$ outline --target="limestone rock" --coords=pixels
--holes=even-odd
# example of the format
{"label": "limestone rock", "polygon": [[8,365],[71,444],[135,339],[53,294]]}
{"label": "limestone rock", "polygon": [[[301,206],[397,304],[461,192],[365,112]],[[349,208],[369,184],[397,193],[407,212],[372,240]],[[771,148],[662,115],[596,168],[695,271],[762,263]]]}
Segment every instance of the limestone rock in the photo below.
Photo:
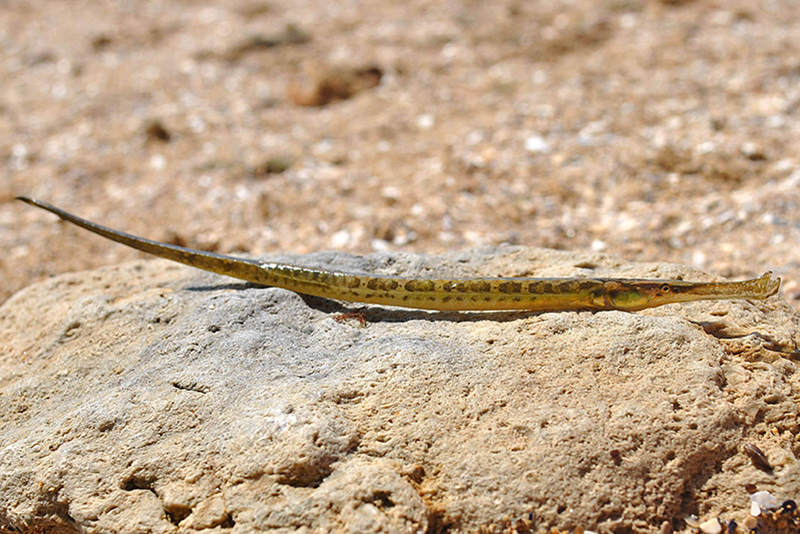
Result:
{"label": "limestone rock", "polygon": [[[744,483],[769,484],[773,494],[796,495],[800,481],[796,452],[798,386],[793,355],[800,319],[783,300],[675,304],[639,313],[597,312],[457,314],[349,305],[246,284],[158,260],[61,276],[20,291],[0,308],[0,528],[18,532],[409,532],[537,530],[582,527],[601,532],[655,532],[665,520],[680,528],[682,516],[747,506]],[[606,256],[509,247],[438,256],[379,254],[359,258],[333,253],[271,259],[357,271],[418,275],[679,277],[709,280],[708,274],[672,264],[626,264]],[[773,475],[756,470],[739,451],[748,438],[772,457]],[[344,314],[358,309],[367,324]]]}

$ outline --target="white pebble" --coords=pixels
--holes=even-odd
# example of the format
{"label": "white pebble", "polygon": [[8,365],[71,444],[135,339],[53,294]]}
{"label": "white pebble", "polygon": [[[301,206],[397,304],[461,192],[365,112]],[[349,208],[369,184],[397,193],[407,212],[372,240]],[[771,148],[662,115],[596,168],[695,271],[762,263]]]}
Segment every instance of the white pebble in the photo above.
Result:
{"label": "white pebble", "polygon": [[161,154],[154,154],[150,159],[150,165],[152,169],[159,170],[163,170],[167,165],[167,161],[166,157]]}
{"label": "white pebble", "polygon": [[370,243],[373,250],[377,252],[384,252],[390,250],[390,243],[385,240],[375,238],[377,239],[372,239]]}
{"label": "white pebble", "polygon": [[549,151],[550,147],[546,140],[543,137],[536,135],[530,137],[525,140],[525,149],[530,152],[537,153],[544,153]]}
{"label": "white pebble", "polygon": [[591,249],[595,252],[599,252],[606,249],[607,246],[605,242],[601,240],[597,239],[596,239],[592,241],[591,245]]}
{"label": "white pebble", "polygon": [[402,192],[399,188],[392,186],[386,186],[381,189],[381,195],[385,198],[391,200],[399,200],[402,196]]}
{"label": "white pebble", "polygon": [[761,513],[761,509],[757,502],[751,502],[750,509],[750,515],[754,517],[758,517]]}
{"label": "white pebble", "polygon": [[67,94],[67,88],[65,84],[60,82],[53,85],[51,92],[54,99],[60,100],[65,98]]}
{"label": "white pebble", "polygon": [[350,242],[351,238],[351,233],[346,230],[339,230],[332,235],[330,239],[330,246],[335,249],[343,248]]}
{"label": "white pebble", "polygon": [[420,129],[427,130],[431,129],[435,123],[435,119],[433,115],[429,114],[422,114],[417,119],[417,125]]}
{"label": "white pebble", "polygon": [[778,508],[780,504],[777,499],[773,496],[767,491],[761,491],[754,493],[750,496],[751,502],[755,503],[763,510],[770,510]]}
{"label": "white pebble", "polygon": [[466,139],[466,143],[471,146],[477,145],[485,140],[486,136],[482,130],[475,130],[467,135]]}
{"label": "white pebble", "polygon": [[717,518],[712,518],[699,525],[699,529],[705,534],[720,534],[722,531],[722,526],[720,522]]}
{"label": "white pebble", "polygon": [[781,182],[780,186],[788,189],[796,187],[800,184],[800,170],[795,170],[782,182]]}
{"label": "white pebble", "polygon": [[711,141],[707,141],[700,144],[696,147],[696,150],[699,155],[702,155],[712,153],[716,149],[716,145]]}
{"label": "white pebble", "polygon": [[18,143],[12,146],[12,157],[21,159],[27,157],[29,152],[27,146],[21,143]]}
{"label": "white pebble", "polygon": [[754,143],[750,142],[744,142],[741,146],[740,150],[743,155],[748,158],[753,157],[760,153],[760,151]]}

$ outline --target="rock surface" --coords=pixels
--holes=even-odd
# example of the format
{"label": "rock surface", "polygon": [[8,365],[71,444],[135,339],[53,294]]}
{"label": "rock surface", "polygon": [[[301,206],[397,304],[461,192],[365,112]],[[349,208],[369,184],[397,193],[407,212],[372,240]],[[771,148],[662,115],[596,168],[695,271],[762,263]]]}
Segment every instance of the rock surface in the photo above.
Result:
{"label": "rock surface", "polygon": [[[601,532],[655,533],[665,520],[682,529],[684,515],[718,513],[734,516],[748,505],[746,483],[783,497],[799,494],[797,381],[791,356],[800,323],[797,313],[781,299],[672,305],[642,312],[474,314],[432,313],[376,307],[361,309],[273,288],[256,287],[157,260],[60,276],[20,291],[0,307],[0,530],[27,532],[475,532],[583,527]],[[681,277],[708,280],[709,274],[671,264],[625,264],[608,256],[508,247],[437,256],[378,254],[361,258],[332,253],[280,259],[358,271],[420,275]],[[759,472],[739,449],[747,441],[758,445],[772,461],[774,473]],[[355,309],[367,324],[342,313]]]}

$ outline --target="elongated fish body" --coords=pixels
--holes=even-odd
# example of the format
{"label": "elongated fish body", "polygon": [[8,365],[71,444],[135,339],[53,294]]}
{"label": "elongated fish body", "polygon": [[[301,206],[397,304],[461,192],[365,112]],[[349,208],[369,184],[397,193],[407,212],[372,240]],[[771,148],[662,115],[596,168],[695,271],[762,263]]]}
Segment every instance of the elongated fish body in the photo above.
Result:
{"label": "elongated fish body", "polygon": [[613,310],[636,311],[670,303],[700,300],[736,299],[764,299],[778,292],[780,281],[769,272],[756,279],[732,282],[691,282],[676,280],[589,278],[423,278],[359,274],[233,257],[158,242],[117,231],[81,218],[41,201],[24,197],[16,197],[27,203],[54,213],[62,219],[109,239],[150,254],[204,270],[262,285],[283,288],[302,294],[345,301],[420,309],[462,311],[515,310],[546,311],[575,310]]}

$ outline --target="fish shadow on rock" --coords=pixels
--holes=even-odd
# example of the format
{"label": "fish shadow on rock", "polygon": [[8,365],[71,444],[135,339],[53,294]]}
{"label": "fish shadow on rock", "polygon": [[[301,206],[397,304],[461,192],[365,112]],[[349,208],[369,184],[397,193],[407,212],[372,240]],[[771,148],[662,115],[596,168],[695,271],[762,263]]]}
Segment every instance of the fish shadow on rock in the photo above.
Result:
{"label": "fish shadow on rock", "polygon": [[[488,320],[499,322],[509,322],[550,312],[544,311],[444,311],[396,308],[378,305],[365,305],[355,302],[350,303],[297,293],[297,295],[310,307],[321,312],[333,314],[356,314],[369,323],[386,322],[403,322],[413,320],[425,320],[433,322],[443,321],[450,322],[478,322]],[[186,291],[199,293],[215,291],[240,291],[250,289],[267,289],[271,287],[248,282],[233,282],[217,285],[195,285],[185,288]]]}

